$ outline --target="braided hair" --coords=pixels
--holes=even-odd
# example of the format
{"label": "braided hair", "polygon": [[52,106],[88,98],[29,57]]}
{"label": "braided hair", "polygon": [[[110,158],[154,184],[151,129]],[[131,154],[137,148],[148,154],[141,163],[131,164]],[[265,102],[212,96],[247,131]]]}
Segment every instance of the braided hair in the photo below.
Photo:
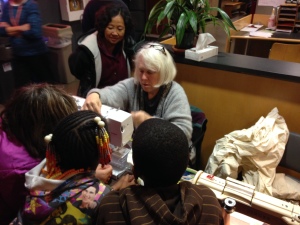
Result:
{"label": "braided hair", "polygon": [[71,114],[63,119],[58,125],[54,131],[52,137],[51,141],[49,144],[49,150],[54,154],[56,159],[57,165],[62,171],[66,171],[72,169],[91,169],[93,170],[98,166],[100,154],[96,139],[97,134],[99,134],[99,125],[94,121],[95,117],[99,117],[105,121],[103,117],[93,111],[83,110]]}
{"label": "braided hair", "polygon": [[176,184],[180,179],[188,165],[189,153],[188,141],[183,131],[175,125],[165,120],[155,118],[151,118],[142,123],[137,129],[134,135],[132,145],[134,169],[135,175],[141,177],[144,181],[146,186],[157,187],[164,187]]}

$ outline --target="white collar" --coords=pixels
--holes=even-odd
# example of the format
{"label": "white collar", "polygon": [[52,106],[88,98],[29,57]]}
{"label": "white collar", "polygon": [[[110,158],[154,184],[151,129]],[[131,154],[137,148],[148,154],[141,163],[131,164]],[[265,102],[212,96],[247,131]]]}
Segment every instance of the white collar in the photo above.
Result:
{"label": "white collar", "polygon": [[19,6],[27,2],[29,0],[24,0],[19,3],[15,3],[11,1],[9,1],[10,5],[13,6]]}

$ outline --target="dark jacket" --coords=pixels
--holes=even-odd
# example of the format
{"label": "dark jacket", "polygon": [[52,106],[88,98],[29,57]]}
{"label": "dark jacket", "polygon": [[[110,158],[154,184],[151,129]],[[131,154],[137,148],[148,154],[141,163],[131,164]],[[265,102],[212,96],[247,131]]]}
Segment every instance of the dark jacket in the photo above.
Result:
{"label": "dark jacket", "polygon": [[157,224],[188,225],[199,224],[222,225],[224,224],[221,207],[214,193],[207,187],[203,185],[197,185],[187,182],[181,182],[180,184],[165,188],[156,189],[139,186],[131,186],[120,191],[112,191],[103,198],[100,204],[98,214],[97,224],[131,225],[150,224]]}
{"label": "dark jacket", "polygon": [[[87,33],[83,35],[79,38],[78,45],[76,49],[69,57],[69,67],[71,72],[76,78],[80,80],[80,84],[78,90],[77,95],[81,97],[86,97],[88,91],[93,88],[97,87],[101,80],[102,69],[105,67],[102,64],[100,51],[98,47],[97,40],[97,31],[92,30]],[[127,60],[128,75],[130,76],[131,72],[130,69],[129,58],[128,60],[125,53],[122,49],[124,55]]]}

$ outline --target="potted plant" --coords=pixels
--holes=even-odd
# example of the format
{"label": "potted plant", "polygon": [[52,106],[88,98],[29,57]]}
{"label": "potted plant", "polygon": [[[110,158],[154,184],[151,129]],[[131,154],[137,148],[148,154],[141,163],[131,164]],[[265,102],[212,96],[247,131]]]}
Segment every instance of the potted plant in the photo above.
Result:
{"label": "potted plant", "polygon": [[[207,24],[211,23],[215,26],[217,25],[222,26],[227,35],[230,35],[230,28],[236,30],[229,16],[221,9],[217,7],[211,7],[208,0],[161,0],[155,4],[151,10],[149,15],[148,20],[145,26],[144,34],[150,33],[153,27],[156,26],[156,28],[161,27],[162,31],[159,36],[162,37],[166,34],[171,32],[169,30],[175,30],[176,44],[176,48],[186,49],[193,47],[194,43],[194,39],[196,35],[200,32],[205,33]],[[219,17],[214,15],[213,13],[219,13]]]}

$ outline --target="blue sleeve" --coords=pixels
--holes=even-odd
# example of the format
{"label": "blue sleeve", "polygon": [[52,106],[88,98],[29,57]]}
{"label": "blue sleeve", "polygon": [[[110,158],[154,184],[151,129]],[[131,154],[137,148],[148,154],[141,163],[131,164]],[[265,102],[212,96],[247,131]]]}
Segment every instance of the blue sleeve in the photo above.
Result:
{"label": "blue sleeve", "polygon": [[[6,22],[10,24],[12,23],[10,23],[9,14],[9,9],[8,5],[9,7],[8,3],[6,3],[3,8],[2,16],[1,18],[1,22]],[[4,27],[1,27],[0,30],[0,35],[7,35],[6,31]]]}
{"label": "blue sleeve", "polygon": [[39,6],[35,3],[32,3],[23,8],[23,9],[26,14],[26,19],[25,17],[24,21],[20,21],[20,25],[29,23],[30,25],[30,30],[23,32],[23,36],[27,38],[42,38],[42,23],[40,13],[38,7]]}

